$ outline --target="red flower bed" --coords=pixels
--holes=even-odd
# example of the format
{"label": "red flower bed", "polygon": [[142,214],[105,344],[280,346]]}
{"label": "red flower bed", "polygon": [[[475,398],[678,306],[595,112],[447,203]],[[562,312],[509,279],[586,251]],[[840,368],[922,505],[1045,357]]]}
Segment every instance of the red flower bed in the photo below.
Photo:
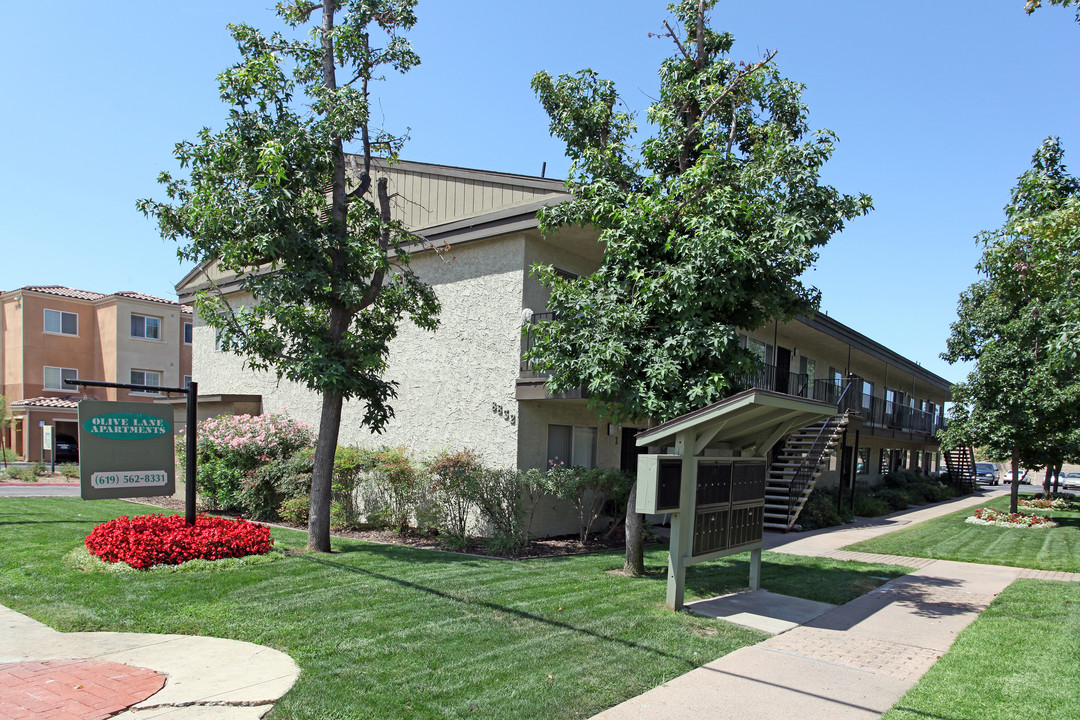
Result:
{"label": "red flower bed", "polygon": [[243,520],[209,516],[197,516],[194,527],[187,527],[183,515],[149,515],[130,518],[123,516],[97,526],[85,539],[85,544],[90,553],[108,562],[124,562],[134,568],[144,568],[159,564],[178,564],[197,558],[211,560],[267,553],[274,544],[268,527]]}

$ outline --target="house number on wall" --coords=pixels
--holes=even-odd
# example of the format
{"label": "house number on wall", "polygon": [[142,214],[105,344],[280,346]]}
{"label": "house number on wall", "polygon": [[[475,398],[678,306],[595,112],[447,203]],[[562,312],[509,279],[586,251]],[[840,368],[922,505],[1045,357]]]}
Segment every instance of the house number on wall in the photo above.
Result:
{"label": "house number on wall", "polygon": [[502,405],[492,402],[492,409],[493,413],[508,421],[512,426],[516,425],[516,415],[512,414],[509,409],[504,409]]}

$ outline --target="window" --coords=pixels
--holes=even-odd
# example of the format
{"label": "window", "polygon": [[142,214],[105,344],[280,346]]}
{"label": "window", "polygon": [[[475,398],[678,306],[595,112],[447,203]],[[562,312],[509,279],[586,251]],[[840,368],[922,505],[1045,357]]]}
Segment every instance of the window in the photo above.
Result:
{"label": "window", "polygon": [[190,387],[192,380],[192,376],[190,375],[184,375],[183,378],[184,380],[183,385],[185,388]]}
{"label": "window", "polygon": [[[161,387],[161,379],[162,373],[157,371],[133,370],[130,373],[130,383],[136,385],[144,385],[157,387]],[[131,390],[131,394],[146,394],[155,395],[159,393],[148,390]]]}
{"label": "window", "polygon": [[578,466],[588,468],[596,467],[597,427],[558,425],[548,425],[548,464],[561,463],[571,466]]}
{"label": "window", "polygon": [[800,374],[806,375],[808,382],[813,383],[815,379],[816,371],[816,364],[814,360],[805,356],[800,356]]}
{"label": "window", "polygon": [[772,346],[758,340],[747,337],[747,349],[763,363],[767,365],[771,363],[772,359]]}
{"label": "window", "polygon": [[133,313],[131,316],[131,337],[157,340],[161,340],[161,318],[139,315]]}
{"label": "window", "polygon": [[77,390],[78,386],[69,383],[72,380],[78,379],[78,370],[73,368],[66,368],[45,366],[43,376],[43,388],[49,390]]}
{"label": "window", "polygon": [[193,326],[191,322],[184,322],[184,338],[183,340],[184,344],[191,345],[193,336]]}
{"label": "window", "polygon": [[78,336],[78,317],[77,313],[45,309],[44,312],[44,332],[50,333]]}
{"label": "window", "polygon": [[860,447],[858,450],[856,472],[857,475],[865,475],[870,473],[870,447]]}
{"label": "window", "polygon": [[862,380],[862,407],[867,410],[871,410],[873,403],[874,383],[867,380]]}

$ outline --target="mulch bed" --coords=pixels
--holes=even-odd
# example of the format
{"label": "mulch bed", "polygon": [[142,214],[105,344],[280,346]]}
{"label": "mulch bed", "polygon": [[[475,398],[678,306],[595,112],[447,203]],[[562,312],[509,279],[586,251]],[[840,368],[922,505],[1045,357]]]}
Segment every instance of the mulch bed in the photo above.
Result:
{"label": "mulch bed", "polygon": [[[391,545],[507,559],[527,559],[579,555],[625,547],[624,537],[621,531],[617,531],[607,538],[601,533],[594,534],[586,543],[582,543],[577,536],[563,536],[531,540],[514,555],[492,555],[487,548],[483,538],[470,538],[466,549],[446,547],[437,536],[427,536],[411,533],[402,536],[390,530],[388,529],[331,530],[333,536]],[[149,497],[128,500],[180,512],[185,510],[185,501],[169,497]],[[307,527],[279,521],[269,524],[306,532]],[[226,513],[206,512],[210,514],[230,515]]]}

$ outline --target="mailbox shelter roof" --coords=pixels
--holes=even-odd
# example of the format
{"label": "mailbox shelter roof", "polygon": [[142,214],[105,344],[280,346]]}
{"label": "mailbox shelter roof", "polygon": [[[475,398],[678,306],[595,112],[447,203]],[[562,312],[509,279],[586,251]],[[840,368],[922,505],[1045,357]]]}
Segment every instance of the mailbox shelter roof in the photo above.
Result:
{"label": "mailbox shelter roof", "polygon": [[689,433],[695,455],[711,446],[741,450],[753,448],[753,455],[762,456],[782,437],[796,429],[835,415],[837,411],[835,405],[828,403],[760,389],[750,389],[689,413],[637,434],[635,444],[639,447],[655,445],[665,446],[672,445],[679,434]]}

